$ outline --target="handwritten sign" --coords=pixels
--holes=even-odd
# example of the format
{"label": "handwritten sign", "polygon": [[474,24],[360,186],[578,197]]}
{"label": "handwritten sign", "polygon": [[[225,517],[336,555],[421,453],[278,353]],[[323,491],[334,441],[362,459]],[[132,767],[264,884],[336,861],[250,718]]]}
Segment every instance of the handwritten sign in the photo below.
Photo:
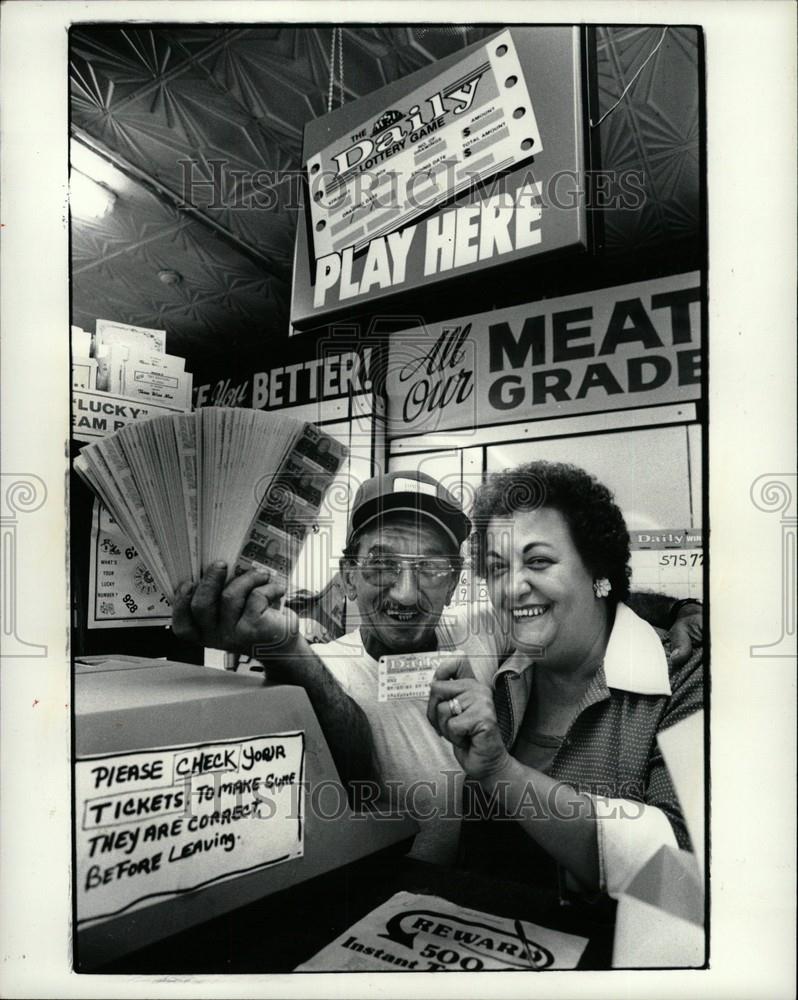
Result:
{"label": "handwritten sign", "polygon": [[571,969],[575,968],[587,943],[586,939],[548,929],[525,921],[513,920],[461,907],[439,897],[399,892],[356,924],[295,971],[462,971]]}
{"label": "handwritten sign", "polygon": [[75,767],[78,925],[105,919],[214,883],[303,856],[304,768],[304,732],[294,732],[245,739],[79,758]]}

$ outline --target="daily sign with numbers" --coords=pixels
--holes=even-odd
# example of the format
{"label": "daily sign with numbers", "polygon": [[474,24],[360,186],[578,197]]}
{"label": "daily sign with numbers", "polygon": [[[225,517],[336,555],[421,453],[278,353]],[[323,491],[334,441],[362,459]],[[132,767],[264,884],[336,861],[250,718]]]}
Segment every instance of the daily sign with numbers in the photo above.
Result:
{"label": "daily sign with numbers", "polygon": [[580,29],[571,26],[511,27],[442,58],[305,124],[303,154],[307,178],[302,225],[297,226],[292,291],[291,322],[296,332],[336,318],[349,322],[359,310],[383,302],[392,315],[407,315],[418,310],[417,291],[427,294],[449,282],[546,254],[579,252],[588,245],[584,188],[584,113],[581,84],[582,60]]}
{"label": "daily sign with numbers", "polygon": [[692,598],[703,600],[703,531],[699,528],[630,531],[630,538],[632,578],[633,587],[668,594],[680,599]]}
{"label": "daily sign with numbers", "polygon": [[505,30],[427,85],[411,91],[398,107],[387,108],[307,160],[314,249],[316,259],[335,254],[352,255],[379,237],[391,233],[450,197],[542,151],[543,145],[511,32]]}

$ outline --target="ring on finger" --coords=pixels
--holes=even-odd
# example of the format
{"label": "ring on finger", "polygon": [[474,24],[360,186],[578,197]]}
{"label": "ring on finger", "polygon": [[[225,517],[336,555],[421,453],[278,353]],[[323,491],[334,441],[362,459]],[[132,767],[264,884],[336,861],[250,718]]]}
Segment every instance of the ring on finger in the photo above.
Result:
{"label": "ring on finger", "polygon": [[454,697],[448,701],[448,706],[452,717],[462,714],[463,710],[461,706],[457,697]]}

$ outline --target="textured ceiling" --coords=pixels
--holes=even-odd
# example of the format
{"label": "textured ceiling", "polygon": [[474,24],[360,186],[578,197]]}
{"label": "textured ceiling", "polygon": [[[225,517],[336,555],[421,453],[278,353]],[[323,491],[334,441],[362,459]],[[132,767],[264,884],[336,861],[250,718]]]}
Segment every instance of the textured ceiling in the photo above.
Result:
{"label": "textured ceiling", "polygon": [[[72,30],[70,67],[72,134],[101,152],[122,170],[115,210],[100,221],[73,220],[73,322],[91,330],[97,317],[167,329],[169,350],[200,363],[232,352],[243,358],[262,355],[288,332],[289,286],[297,212],[295,176],[300,167],[303,124],[327,110],[331,27],[168,27],[97,26]],[[603,168],[641,171],[646,198],[641,211],[607,210],[605,217],[605,253],[634,253],[699,232],[698,36],[693,29],[671,29],[622,102],[599,127]],[[377,27],[343,29],[344,98],[350,101],[492,33],[495,27]],[[597,75],[600,115],[609,109],[661,38],[659,28],[597,29]],[[157,274],[175,269],[184,280],[165,286]]]}
{"label": "textured ceiling", "polygon": [[608,253],[640,252],[672,240],[696,237],[700,231],[699,91],[698,82],[698,33],[690,28],[668,28],[663,41],[650,60],[646,62],[662,36],[662,28],[597,28],[597,72],[600,116],[606,113],[645,62],[629,93],[599,127],[602,167],[616,171],[637,170],[643,177],[644,205],[636,212],[611,207],[604,215],[605,243]]}

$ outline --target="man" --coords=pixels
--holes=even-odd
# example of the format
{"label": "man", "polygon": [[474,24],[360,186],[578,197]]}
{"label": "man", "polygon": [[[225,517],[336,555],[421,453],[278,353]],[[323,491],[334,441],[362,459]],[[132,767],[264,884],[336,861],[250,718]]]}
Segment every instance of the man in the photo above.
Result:
{"label": "man", "polygon": [[[387,673],[378,660],[387,655],[429,652],[461,658],[460,668],[489,683],[505,650],[486,605],[444,613],[454,594],[462,563],[458,552],[472,528],[458,501],[438,481],[421,472],[394,472],[365,481],[354,497],[341,571],[348,600],[357,606],[361,627],[331,643],[310,645],[301,635],[295,613],[278,605],[284,591],[264,574],[251,571],[224,585],[226,566],[212,565],[195,588],[185,585],[177,592],[172,623],[178,637],[208,646],[253,654],[264,660],[270,679],[305,687],[344,783],[378,787],[391,806],[408,810],[421,824],[411,856],[440,863],[453,862],[459,834],[462,774],[449,743],[442,740],[426,720],[427,695],[389,700],[380,683]],[[686,659],[701,625],[697,615],[679,607],[682,616],[671,632],[673,644]],[[653,595],[647,595],[647,617],[661,625],[673,602],[663,596],[652,609]]]}

